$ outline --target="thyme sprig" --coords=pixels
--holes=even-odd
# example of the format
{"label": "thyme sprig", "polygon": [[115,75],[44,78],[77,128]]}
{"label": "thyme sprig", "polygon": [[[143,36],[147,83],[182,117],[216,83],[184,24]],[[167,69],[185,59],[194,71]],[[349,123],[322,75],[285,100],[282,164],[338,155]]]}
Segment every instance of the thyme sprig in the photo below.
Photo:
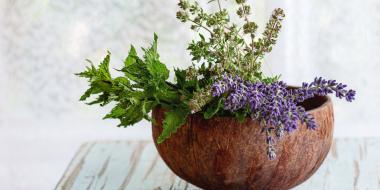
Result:
{"label": "thyme sprig", "polygon": [[[199,3],[188,0],[180,0],[179,5],[180,11],[177,12],[177,18],[182,22],[191,23],[190,28],[198,33],[200,38],[198,40],[194,40],[189,44],[188,49],[195,63],[206,63],[213,74],[219,76],[223,73],[228,73],[237,75],[251,81],[265,81],[272,82],[276,80],[276,77],[265,77],[261,71],[262,59],[265,53],[270,52],[277,39],[281,26],[281,22],[285,16],[282,9],[275,9],[263,33],[261,38],[256,37],[258,25],[250,19],[251,13],[251,6],[247,4],[245,0],[235,0],[238,7],[236,11],[236,15],[243,20],[244,24],[240,26],[236,23],[232,23],[229,13],[226,9],[222,8],[220,0],[213,0],[209,2],[216,2],[219,9],[215,12],[210,13],[206,13]],[[208,38],[204,37],[208,34]]]}
{"label": "thyme sprig", "polygon": [[[233,75],[240,76],[245,80],[252,81],[262,81],[267,83],[271,83],[278,80],[279,76],[267,77],[262,73],[261,68],[265,53],[269,53],[276,42],[281,26],[281,22],[285,16],[283,9],[275,9],[272,14],[261,37],[259,39],[256,33],[259,26],[250,19],[252,7],[244,0],[236,0],[235,3],[239,6],[235,13],[243,22],[243,24],[233,23],[227,10],[222,7],[220,0],[212,0],[208,3],[216,2],[218,7],[218,11],[210,13],[208,13],[201,7],[197,1],[181,0],[178,4],[180,9],[177,13],[177,17],[181,22],[190,23],[190,28],[199,34],[199,39],[193,41],[189,44],[188,49],[192,57],[193,65],[187,69],[187,74],[188,78],[195,78],[201,75],[195,66],[200,64],[202,65],[206,64],[209,71],[214,78],[220,78],[223,73],[228,73]],[[200,111],[202,107],[209,103],[210,97],[206,98],[209,93],[209,85],[199,88],[191,101],[190,109],[194,112]]]}

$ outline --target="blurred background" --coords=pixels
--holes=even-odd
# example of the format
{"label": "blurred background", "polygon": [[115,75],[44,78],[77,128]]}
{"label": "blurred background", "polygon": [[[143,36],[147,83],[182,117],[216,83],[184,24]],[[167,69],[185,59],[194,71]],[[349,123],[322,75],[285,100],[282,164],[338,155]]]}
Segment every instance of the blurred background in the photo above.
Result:
{"label": "blurred background", "polygon": [[[151,140],[150,124],[146,121],[125,129],[116,127],[117,121],[102,121],[102,117],[110,108],[88,107],[78,100],[88,85],[85,80],[78,78],[73,74],[84,70],[86,57],[96,63],[100,62],[108,49],[112,54],[111,62],[114,69],[120,66],[129,49],[129,45],[146,46],[150,44],[155,31],[159,37],[159,50],[162,61],[171,68],[175,66],[184,68],[190,64],[190,58],[186,50],[187,43],[192,39],[193,34],[188,27],[176,20],[177,0],[112,0],[108,1],[96,0],[79,1],[75,0],[60,1],[38,0],[23,1],[19,0],[0,0],[0,189],[53,189],[81,143],[96,140],[134,140],[138,139]],[[282,79],[288,83],[297,85],[304,81],[311,81],[316,75],[348,84],[352,88],[357,90],[357,100],[350,104],[334,99],[335,113],[335,137],[380,137],[380,127],[376,121],[379,114],[380,98],[379,80],[380,74],[380,0],[312,0],[294,1],[259,0],[251,2],[254,7],[254,17],[257,22],[263,28],[273,9],[281,6],[287,14],[276,48],[266,58],[265,70],[270,73],[282,75]]]}

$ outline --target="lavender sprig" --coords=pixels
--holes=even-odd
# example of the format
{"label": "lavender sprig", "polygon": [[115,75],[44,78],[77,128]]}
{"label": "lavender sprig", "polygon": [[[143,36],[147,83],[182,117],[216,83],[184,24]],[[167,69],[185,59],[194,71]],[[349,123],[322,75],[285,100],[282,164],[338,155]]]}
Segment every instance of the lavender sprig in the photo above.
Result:
{"label": "lavender sprig", "polygon": [[301,87],[296,89],[289,89],[286,83],[279,81],[270,84],[266,84],[259,82],[253,83],[249,81],[243,81],[240,77],[223,74],[221,78],[212,85],[211,92],[213,97],[224,96],[224,109],[231,112],[235,112],[244,108],[248,108],[251,114],[251,118],[259,121],[263,126],[266,132],[268,148],[267,152],[269,159],[274,159],[276,156],[274,145],[273,132],[278,139],[283,137],[285,132],[290,133],[297,129],[298,122],[305,123],[308,129],[315,130],[317,125],[313,117],[302,107],[297,104],[315,96],[325,96],[333,92],[339,98],[344,98],[350,102],[354,100],[355,96],[355,91],[346,89],[347,86],[334,80],[327,80],[320,78],[315,78],[313,82],[309,83],[303,83]]}
{"label": "lavender sprig", "polygon": [[341,99],[344,98],[349,102],[352,102],[355,98],[355,94],[357,93],[353,90],[348,90],[346,89],[347,85],[340,83],[338,83],[334,80],[326,80],[320,77],[316,77],[313,82],[309,83],[303,83],[301,88],[293,90],[293,98],[298,102],[302,102],[307,99],[316,96],[314,95],[322,96],[326,96],[326,95],[331,93],[335,93],[335,96]]}
{"label": "lavender sprig", "polygon": [[275,141],[271,133],[271,131],[274,129],[270,128],[266,128],[265,133],[266,131],[266,142],[268,146],[267,149],[267,153],[268,157],[270,160],[274,160],[276,157],[276,151],[274,146],[275,142]]}

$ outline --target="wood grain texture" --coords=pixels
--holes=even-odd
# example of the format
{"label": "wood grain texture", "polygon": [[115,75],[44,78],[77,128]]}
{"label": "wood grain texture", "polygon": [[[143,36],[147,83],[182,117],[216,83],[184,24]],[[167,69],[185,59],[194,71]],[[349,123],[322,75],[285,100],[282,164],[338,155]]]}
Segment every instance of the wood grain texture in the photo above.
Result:
{"label": "wood grain texture", "polygon": [[[305,181],[318,169],[327,155],[332,142],[333,126],[333,110],[331,100],[327,97],[316,97],[305,102],[303,106],[308,109],[315,119],[318,127],[315,131],[310,131],[303,125],[299,124],[298,129],[276,143],[277,158],[271,162],[266,155],[266,143],[265,136],[262,132],[262,127],[255,121],[248,119],[242,123],[231,117],[215,117],[206,121],[201,114],[192,114],[183,126],[173,135],[162,144],[156,144],[158,151],[165,162],[178,176],[195,185],[205,189],[252,190],[256,189],[261,190],[269,189],[284,190],[289,189]],[[154,140],[160,135],[162,130],[162,121],[165,115],[165,110],[157,108],[153,112],[153,116],[157,122],[152,128]]]}
{"label": "wood grain texture", "polygon": [[129,189],[134,190],[143,190],[147,189],[152,190],[183,189],[192,190],[199,189],[182,180],[172,173],[159,156],[153,143],[144,141],[138,142],[131,142],[115,141],[113,142],[101,142],[87,143],[81,146],[78,152],[60,181],[56,187],[57,190],[84,190],[88,189],[93,190],[125,190]]}
{"label": "wood grain texture", "polygon": [[[101,190],[99,189],[112,190],[122,189],[129,190],[196,190],[200,189],[182,180],[169,170],[156,151],[155,145],[151,142],[109,141],[111,142],[99,142],[87,143],[82,146],[70,164],[67,170],[56,187],[57,190]],[[380,148],[380,139],[339,139],[334,141],[329,154],[323,165],[320,168],[311,178],[304,183],[293,189],[295,190],[366,190],[375,190],[380,189]]]}

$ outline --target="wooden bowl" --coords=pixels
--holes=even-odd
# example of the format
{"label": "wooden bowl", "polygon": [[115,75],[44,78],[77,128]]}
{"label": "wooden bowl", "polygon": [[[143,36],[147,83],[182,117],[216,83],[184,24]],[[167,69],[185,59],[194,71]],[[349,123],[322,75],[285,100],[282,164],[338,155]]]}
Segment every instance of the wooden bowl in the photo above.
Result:
{"label": "wooden bowl", "polygon": [[158,151],[164,161],[173,172],[183,179],[203,189],[227,190],[240,189],[256,189],[261,190],[268,189],[273,190],[290,189],[305,181],[319,168],[329,151],[332,142],[334,117],[332,103],[329,97],[316,97],[305,101],[302,105],[315,117],[318,127],[315,131],[308,130],[304,125],[299,124],[299,129],[292,133],[287,135],[276,144],[277,158],[271,161],[267,158],[265,135],[257,122],[249,119],[242,123],[231,117],[215,117],[206,121],[201,114],[192,114],[187,120],[186,124],[179,128],[177,132],[160,145],[156,141],[162,130],[162,121],[166,112],[160,108],[155,108],[152,113],[156,123],[152,128],[154,140]]}

